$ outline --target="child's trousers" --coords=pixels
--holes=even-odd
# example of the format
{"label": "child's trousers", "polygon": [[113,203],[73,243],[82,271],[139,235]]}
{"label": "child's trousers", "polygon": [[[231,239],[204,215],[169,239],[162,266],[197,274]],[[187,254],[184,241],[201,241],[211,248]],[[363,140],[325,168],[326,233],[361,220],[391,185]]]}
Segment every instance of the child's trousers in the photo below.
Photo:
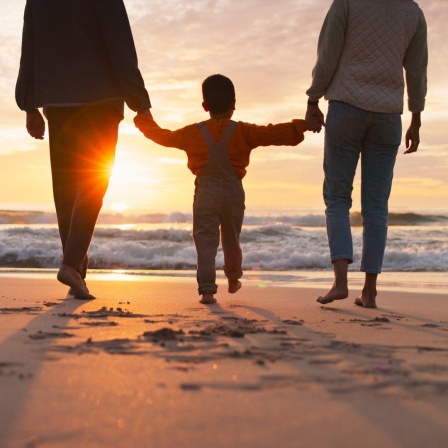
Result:
{"label": "child's trousers", "polygon": [[237,281],[242,275],[242,253],[239,241],[244,216],[245,204],[245,195],[241,181],[236,176],[222,179],[209,177],[200,177],[196,179],[196,185],[193,208],[193,236],[197,253],[197,278],[199,295],[217,293],[215,260],[221,237],[224,260],[224,272],[229,281]]}

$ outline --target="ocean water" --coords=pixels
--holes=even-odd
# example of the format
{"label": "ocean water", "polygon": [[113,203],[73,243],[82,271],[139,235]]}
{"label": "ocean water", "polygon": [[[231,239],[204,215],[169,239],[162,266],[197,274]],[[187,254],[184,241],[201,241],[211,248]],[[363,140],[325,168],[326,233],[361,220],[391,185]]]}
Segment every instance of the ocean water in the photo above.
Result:
{"label": "ocean water", "polygon": [[[196,268],[196,255],[191,233],[192,227],[190,214],[176,212],[167,214],[149,214],[129,216],[109,214],[101,214],[89,253],[91,268],[102,270],[148,271],[190,271]],[[244,271],[275,272],[307,271],[312,272],[331,271],[324,214],[303,213],[290,215],[276,214],[261,216],[246,216],[241,238],[244,261]],[[388,243],[383,268],[384,272],[395,272],[446,273],[448,269],[448,214],[391,213],[389,219]],[[61,259],[61,249],[55,217],[53,213],[35,212],[0,211],[0,269],[53,269],[59,266]],[[362,235],[361,219],[358,213],[353,213],[352,218],[355,260],[350,270],[359,270]],[[219,249],[216,263],[218,268],[223,266],[222,253]]]}

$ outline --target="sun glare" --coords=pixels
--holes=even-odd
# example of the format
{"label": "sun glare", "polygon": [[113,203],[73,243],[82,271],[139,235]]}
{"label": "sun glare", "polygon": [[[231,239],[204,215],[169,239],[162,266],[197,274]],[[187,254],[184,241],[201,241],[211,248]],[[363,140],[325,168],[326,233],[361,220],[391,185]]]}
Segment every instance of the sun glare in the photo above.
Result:
{"label": "sun glare", "polygon": [[123,213],[129,209],[129,207],[127,204],[123,203],[113,203],[110,205],[110,209],[118,213]]}
{"label": "sun glare", "polygon": [[112,169],[111,182],[122,184],[126,184],[134,182],[137,175],[138,175],[139,167],[135,164],[119,162],[121,163],[116,163]]}

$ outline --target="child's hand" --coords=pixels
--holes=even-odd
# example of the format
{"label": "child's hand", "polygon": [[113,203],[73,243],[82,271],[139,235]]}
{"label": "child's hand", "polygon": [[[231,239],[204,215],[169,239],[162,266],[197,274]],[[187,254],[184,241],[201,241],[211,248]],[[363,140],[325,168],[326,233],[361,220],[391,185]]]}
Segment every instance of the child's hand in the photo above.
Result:
{"label": "child's hand", "polygon": [[155,123],[153,118],[148,108],[147,110],[140,112],[138,112],[133,121],[136,127],[148,138],[152,129],[157,126]]}

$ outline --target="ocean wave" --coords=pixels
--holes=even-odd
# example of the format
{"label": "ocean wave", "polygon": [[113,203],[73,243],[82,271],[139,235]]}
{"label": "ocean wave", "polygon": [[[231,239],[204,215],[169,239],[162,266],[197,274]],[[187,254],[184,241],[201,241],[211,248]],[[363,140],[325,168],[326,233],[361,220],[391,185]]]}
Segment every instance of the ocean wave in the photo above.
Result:
{"label": "ocean wave", "polygon": [[[192,214],[175,211],[170,213],[127,214],[111,213],[101,213],[98,220],[98,225],[153,224],[192,224]],[[245,217],[244,224],[250,226],[282,225],[296,227],[325,227],[325,217],[323,212],[322,214],[272,215],[249,215]],[[51,224],[56,224],[56,214],[51,212],[29,211],[16,211],[0,210],[0,224],[18,225]],[[422,214],[409,212],[405,213],[390,212],[388,220],[388,226],[409,226],[448,225],[448,214]],[[362,225],[362,217],[360,212],[355,211],[350,214],[351,226],[358,227]]]}
{"label": "ocean wave", "polygon": [[[103,228],[99,227],[95,233],[89,252],[91,268],[107,269],[178,270],[196,268],[196,252],[191,236],[191,230],[174,228],[147,230],[135,229]],[[297,227],[281,224],[262,226],[250,226],[243,228],[241,239],[245,270],[269,270],[273,271],[304,270],[327,270],[331,268],[326,231],[325,228]],[[422,227],[417,228],[398,227],[389,229],[388,245],[383,266],[384,271],[448,271],[448,234],[445,229]],[[56,226],[40,228],[25,226],[12,226],[0,230],[0,267],[57,268],[61,262],[61,247]],[[350,269],[359,269],[362,243],[362,228],[353,228],[354,262]],[[219,249],[216,261],[218,268],[223,266],[223,254]]]}
{"label": "ocean wave", "polygon": [[[409,213],[402,213],[390,212],[388,216],[388,226],[412,226],[435,225],[444,225],[448,224],[448,216],[440,214],[422,214],[407,212]],[[354,212],[350,214],[350,219],[352,226],[362,226],[362,217],[360,212]]]}

